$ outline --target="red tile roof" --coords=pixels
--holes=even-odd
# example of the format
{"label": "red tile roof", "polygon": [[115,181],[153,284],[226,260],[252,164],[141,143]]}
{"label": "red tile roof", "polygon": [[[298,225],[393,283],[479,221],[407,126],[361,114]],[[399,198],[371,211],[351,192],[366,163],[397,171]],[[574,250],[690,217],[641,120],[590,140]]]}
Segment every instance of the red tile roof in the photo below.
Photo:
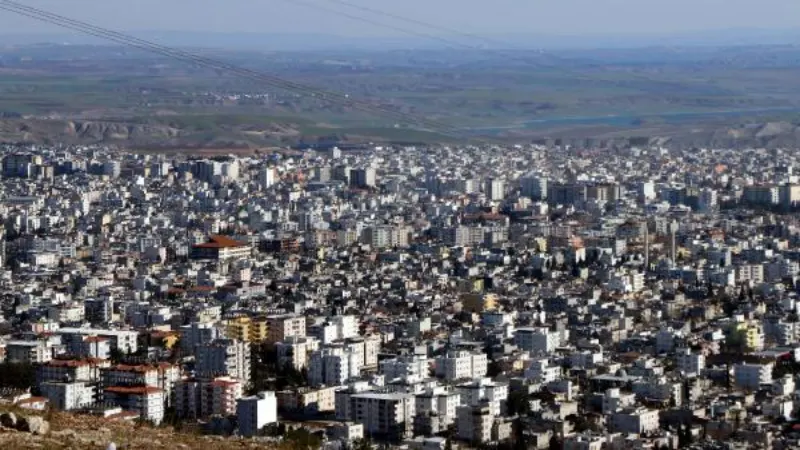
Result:
{"label": "red tile roof", "polygon": [[31,397],[29,398],[17,401],[15,405],[22,406],[28,404],[40,403],[44,403],[48,402],[48,399],[44,397]]}
{"label": "red tile roof", "polygon": [[50,367],[74,367],[87,366],[91,365],[91,362],[83,360],[56,359],[54,359],[44,364]]}
{"label": "red tile roof", "polygon": [[164,391],[162,389],[150,386],[111,386],[104,389],[105,392],[107,392],[125,395],[131,394],[138,395],[143,395],[162,392]]}
{"label": "red tile roof", "polygon": [[247,243],[241,242],[222,235],[212,235],[209,242],[201,244],[194,245],[195,248],[220,248],[241,247],[247,245]]}
{"label": "red tile roof", "polygon": [[144,373],[150,371],[154,371],[158,369],[154,366],[146,365],[128,365],[120,364],[111,367],[110,370],[128,372],[135,372]]}
{"label": "red tile roof", "polygon": [[113,420],[130,420],[138,418],[141,415],[135,411],[124,411],[119,413],[109,415],[106,419]]}

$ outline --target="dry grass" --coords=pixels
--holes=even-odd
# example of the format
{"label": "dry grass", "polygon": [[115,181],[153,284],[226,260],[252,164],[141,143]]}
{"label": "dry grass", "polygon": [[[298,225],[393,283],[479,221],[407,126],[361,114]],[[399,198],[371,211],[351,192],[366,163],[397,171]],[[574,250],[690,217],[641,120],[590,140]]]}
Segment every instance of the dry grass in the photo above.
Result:
{"label": "dry grass", "polygon": [[[168,427],[154,427],[128,422],[114,421],[92,416],[53,412],[45,414],[51,425],[51,432],[45,436],[36,436],[22,432],[0,428],[0,450],[21,449],[68,450],[106,449],[111,442],[115,443],[118,450],[179,449],[216,450],[253,449],[273,449],[280,450],[281,446],[256,442],[252,440],[214,436],[205,436],[180,432]],[[16,415],[37,415],[39,413],[15,410]],[[3,406],[2,411],[11,409]]]}

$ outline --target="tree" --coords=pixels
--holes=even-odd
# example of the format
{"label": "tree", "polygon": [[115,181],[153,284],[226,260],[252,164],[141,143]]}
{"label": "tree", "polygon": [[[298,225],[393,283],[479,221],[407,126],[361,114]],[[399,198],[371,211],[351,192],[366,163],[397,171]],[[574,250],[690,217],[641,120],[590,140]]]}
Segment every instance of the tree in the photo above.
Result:
{"label": "tree", "polygon": [[109,354],[109,358],[113,364],[117,364],[121,363],[125,355],[124,354],[119,348],[115,347],[113,347],[112,349],[111,347]]}
{"label": "tree", "polygon": [[502,366],[498,360],[493,360],[489,362],[487,370],[487,376],[491,378],[497,377],[503,373]]}
{"label": "tree", "polygon": [[520,390],[512,392],[508,397],[508,411],[510,415],[528,415],[531,411],[530,402],[531,396],[528,392]]}
{"label": "tree", "polygon": [[512,424],[513,428],[513,450],[524,450],[528,448],[526,437],[524,432],[523,425],[521,417],[517,417]]}
{"label": "tree", "polygon": [[8,362],[0,364],[0,387],[8,387],[18,389],[27,389],[31,387],[35,384],[36,376],[36,370],[33,365],[24,363],[15,363]]}
{"label": "tree", "polygon": [[322,444],[322,439],[317,435],[304,428],[297,428],[287,432],[284,438],[286,442],[290,444],[290,448],[297,449],[314,450],[320,448]]}

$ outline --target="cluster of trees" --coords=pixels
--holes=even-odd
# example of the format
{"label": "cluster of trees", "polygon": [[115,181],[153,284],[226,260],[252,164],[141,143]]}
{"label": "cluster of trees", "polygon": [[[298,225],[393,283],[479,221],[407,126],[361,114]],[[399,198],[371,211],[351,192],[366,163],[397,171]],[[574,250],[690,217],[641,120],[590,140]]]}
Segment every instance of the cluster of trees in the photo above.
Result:
{"label": "cluster of trees", "polygon": [[32,364],[4,362],[6,363],[0,363],[0,388],[28,389],[36,384],[36,369]]}
{"label": "cluster of trees", "polygon": [[253,345],[251,349],[252,372],[251,383],[247,393],[252,394],[267,390],[279,391],[289,388],[305,386],[307,380],[307,370],[299,371],[289,364],[279,368],[277,350],[275,346],[267,343]]}

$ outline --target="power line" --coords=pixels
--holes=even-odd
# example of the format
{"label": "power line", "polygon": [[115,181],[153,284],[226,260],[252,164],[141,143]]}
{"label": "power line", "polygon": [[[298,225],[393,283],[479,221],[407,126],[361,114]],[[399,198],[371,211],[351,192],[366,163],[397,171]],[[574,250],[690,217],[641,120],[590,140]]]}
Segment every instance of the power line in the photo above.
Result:
{"label": "power line", "polygon": [[[338,15],[357,21],[386,28],[406,34],[425,38],[446,44],[451,47],[456,47],[479,51],[488,54],[492,54],[510,60],[540,67],[561,68],[555,64],[540,60],[535,61],[509,51],[531,51],[500,40],[426,22],[370,7],[360,5],[344,0],[326,0],[327,2],[337,4],[374,15],[386,17],[430,29],[481,41],[487,43],[505,47],[505,50],[488,48],[459,41],[448,37],[410,29],[378,21],[365,17],[326,7],[314,2],[303,0],[282,0],[288,3],[292,3]],[[547,52],[548,57],[564,61],[568,61],[564,58]],[[537,53],[542,55],[546,53],[538,49]]]}
{"label": "power line", "polygon": [[373,8],[350,2],[346,0],[325,0],[329,2],[335,3],[355,9],[370,13],[375,15],[379,15],[412,24],[468,38],[496,44],[508,47],[514,47],[503,41],[480,35],[467,32],[457,29],[426,22],[416,19],[399,15],[394,13]]}
{"label": "power line", "polygon": [[373,20],[365,17],[352,14],[323,6],[316,3],[303,0],[282,0],[288,3],[298,4],[309,8],[316,9],[351,19],[357,21],[381,27],[386,28],[406,34],[433,40],[452,46],[466,46],[469,48],[478,48],[449,39],[445,37],[423,32],[413,30]]}
{"label": "power line", "polygon": [[463,138],[460,134],[461,130],[442,122],[394,110],[383,106],[352,98],[350,96],[309,86],[264,73],[255,71],[144,40],[35,8],[9,0],[0,0],[0,9],[104,39],[178,60],[225,72],[229,72],[241,77],[256,80],[269,86],[308,96],[313,98],[348,107],[373,114],[385,116],[413,126],[418,126],[433,132],[457,138]]}

